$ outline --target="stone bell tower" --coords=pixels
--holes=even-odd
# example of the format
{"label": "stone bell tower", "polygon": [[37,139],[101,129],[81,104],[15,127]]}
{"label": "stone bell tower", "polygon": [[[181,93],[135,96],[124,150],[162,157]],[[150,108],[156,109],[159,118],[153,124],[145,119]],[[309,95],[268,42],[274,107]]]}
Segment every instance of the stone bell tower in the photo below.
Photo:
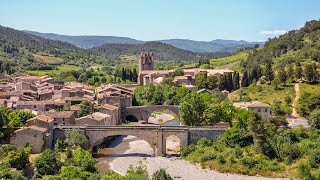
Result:
{"label": "stone bell tower", "polygon": [[143,80],[144,76],[145,76],[151,72],[146,72],[153,70],[154,66],[154,53],[143,53],[140,55],[139,66],[138,83],[138,84],[142,85],[144,84]]}
{"label": "stone bell tower", "polygon": [[139,72],[146,70],[153,70],[154,64],[154,53],[143,53],[145,54],[141,54],[139,64]]}

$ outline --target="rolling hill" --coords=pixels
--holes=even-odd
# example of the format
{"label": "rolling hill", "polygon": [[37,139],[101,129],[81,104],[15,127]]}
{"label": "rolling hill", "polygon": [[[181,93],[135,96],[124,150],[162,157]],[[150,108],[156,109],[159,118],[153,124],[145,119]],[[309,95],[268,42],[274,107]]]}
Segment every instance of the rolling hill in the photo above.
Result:
{"label": "rolling hill", "polygon": [[[252,47],[256,44],[263,45],[263,42],[249,42],[241,40],[242,41],[228,40],[218,39],[211,41],[197,41],[186,39],[169,39],[165,40],[157,40],[157,41],[168,44],[181,49],[199,53],[227,52],[234,52],[242,48],[247,47]],[[130,38],[126,37],[106,36],[76,36],[62,35],[51,33],[45,33],[30,31],[25,30],[24,32],[34,35],[53,40],[57,40],[70,43],[78,47],[87,49],[96,47],[108,44],[142,44],[148,42],[146,41],[137,40]]]}

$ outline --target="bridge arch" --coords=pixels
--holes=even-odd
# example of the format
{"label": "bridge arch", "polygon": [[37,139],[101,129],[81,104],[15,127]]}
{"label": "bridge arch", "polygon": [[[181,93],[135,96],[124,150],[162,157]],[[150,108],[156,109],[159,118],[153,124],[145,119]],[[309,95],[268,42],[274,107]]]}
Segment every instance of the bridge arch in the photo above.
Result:
{"label": "bridge arch", "polygon": [[122,115],[122,119],[125,120],[127,116],[131,115],[137,117],[138,121],[145,121],[147,122],[152,113],[158,110],[165,109],[163,110],[168,110],[172,112],[178,116],[179,118],[180,116],[180,114],[178,106],[170,105],[156,105],[154,106],[134,106],[126,107],[126,108]]}
{"label": "bridge arch", "polygon": [[94,146],[103,141],[104,138],[114,136],[133,136],[138,138],[147,142],[153,150],[154,154],[156,154],[158,146],[157,136],[156,132],[153,136],[153,132],[152,134],[148,134],[148,136],[143,132],[145,131],[140,131],[128,129],[118,130],[113,130],[109,129],[111,130],[101,131],[86,131],[86,134],[89,139],[90,143],[90,148],[91,150]]}

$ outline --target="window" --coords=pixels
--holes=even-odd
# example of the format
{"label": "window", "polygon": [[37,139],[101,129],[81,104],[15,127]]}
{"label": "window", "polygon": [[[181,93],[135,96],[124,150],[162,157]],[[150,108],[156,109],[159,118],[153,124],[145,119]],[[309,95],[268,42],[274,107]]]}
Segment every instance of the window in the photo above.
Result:
{"label": "window", "polygon": [[34,108],[36,108],[36,105],[34,105]]}
{"label": "window", "polygon": [[265,112],[268,112],[268,108],[265,108]]}
{"label": "window", "polygon": [[37,137],[37,135],[34,135],[34,137]]}
{"label": "window", "polygon": [[57,125],[57,123],[54,123],[54,125]]}
{"label": "window", "polygon": [[262,109],[258,108],[258,112],[261,112],[261,110]]}

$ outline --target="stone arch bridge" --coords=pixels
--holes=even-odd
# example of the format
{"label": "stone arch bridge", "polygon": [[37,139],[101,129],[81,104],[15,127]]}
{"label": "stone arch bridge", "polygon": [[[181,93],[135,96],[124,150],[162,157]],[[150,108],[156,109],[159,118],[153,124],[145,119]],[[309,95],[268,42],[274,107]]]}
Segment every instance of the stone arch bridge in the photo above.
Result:
{"label": "stone arch bridge", "polygon": [[78,129],[87,136],[90,142],[91,149],[95,145],[102,142],[105,137],[119,135],[130,135],[135,136],[149,143],[153,150],[156,156],[162,155],[166,155],[166,143],[167,137],[173,135],[178,137],[180,141],[180,147],[185,146],[191,143],[195,143],[202,137],[206,137],[212,140],[215,140],[219,137],[225,132],[225,128],[220,128],[193,127],[183,126],[175,127],[153,126],[62,126],[60,125],[54,129],[54,136],[53,141],[56,141],[58,139],[65,139],[65,132],[74,129]]}
{"label": "stone arch bridge", "polygon": [[156,105],[152,106],[132,106],[126,107],[122,113],[122,120],[126,120],[128,116],[133,116],[139,121],[148,121],[148,119],[154,111],[160,110],[165,109],[163,110],[168,110],[174,113],[179,117],[180,115],[179,108],[178,106],[170,105]]}

